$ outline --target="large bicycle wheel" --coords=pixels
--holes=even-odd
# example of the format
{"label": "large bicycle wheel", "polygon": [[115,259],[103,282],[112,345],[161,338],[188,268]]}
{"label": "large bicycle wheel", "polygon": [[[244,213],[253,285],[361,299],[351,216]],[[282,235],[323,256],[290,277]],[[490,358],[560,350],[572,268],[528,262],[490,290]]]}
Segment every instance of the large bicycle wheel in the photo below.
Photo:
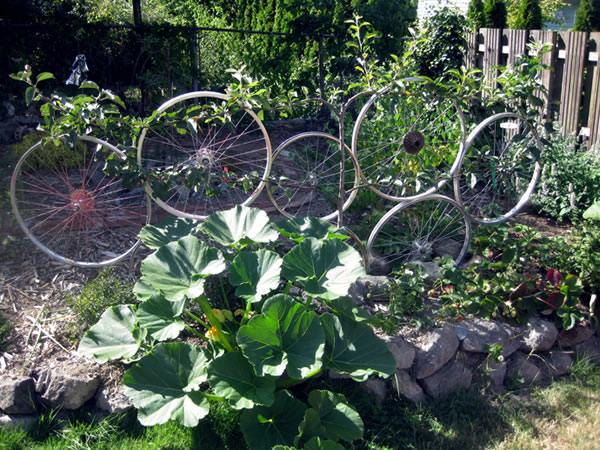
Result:
{"label": "large bicycle wheel", "polygon": [[535,129],[529,122],[518,114],[505,112],[487,118],[474,129],[467,139],[465,150],[462,156],[461,165],[454,178],[454,187],[455,197],[475,222],[491,224],[503,222],[517,214],[529,200],[537,182],[541,170],[539,162],[542,149],[542,145]]}
{"label": "large bicycle wheel", "polygon": [[414,261],[430,261],[437,257],[451,257],[458,265],[466,254],[471,236],[470,222],[462,207],[450,198],[436,194],[427,197],[407,202],[402,202],[395,206],[383,216],[373,229],[367,243],[367,250],[369,257],[369,270],[378,273],[387,273],[404,264]]}
{"label": "large bicycle wheel", "polygon": [[352,151],[357,156],[362,182],[379,195],[393,201],[406,201],[426,196],[435,192],[451,179],[458,167],[458,158],[463,147],[465,132],[464,116],[455,101],[433,91],[426,83],[419,79],[408,79],[399,87],[390,88],[372,96],[361,109],[353,131],[352,142]]}
{"label": "large bicycle wheel", "polygon": [[158,108],[155,118],[141,134],[138,145],[138,163],[151,173],[146,188],[158,205],[173,215],[201,220],[216,211],[228,209],[235,205],[248,205],[260,194],[271,166],[271,143],[262,122],[254,112],[239,105],[224,94],[201,91],[181,95],[166,102]]}
{"label": "large bicycle wheel", "polygon": [[305,132],[292,137],[283,142],[275,151],[267,188],[270,199],[279,212],[288,218],[312,216],[327,220],[331,220],[338,216],[338,204],[342,202],[342,210],[346,210],[356,196],[359,183],[359,176],[355,160],[349,148],[345,145],[344,174],[343,181],[344,191],[342,197],[340,187],[341,151],[339,139],[326,133],[318,132]]}
{"label": "large bicycle wheel", "polygon": [[98,267],[115,263],[127,256],[139,245],[137,234],[150,218],[149,202],[142,186],[125,186],[117,173],[109,175],[109,167],[115,167],[115,161],[124,158],[124,154],[112,145],[90,136],[81,136],[74,145],[69,146],[64,138],[51,141],[44,146],[39,142],[29,149],[18,161],[12,176],[10,190],[12,207],[17,220],[26,235],[45,253],[67,264],[86,267]]}

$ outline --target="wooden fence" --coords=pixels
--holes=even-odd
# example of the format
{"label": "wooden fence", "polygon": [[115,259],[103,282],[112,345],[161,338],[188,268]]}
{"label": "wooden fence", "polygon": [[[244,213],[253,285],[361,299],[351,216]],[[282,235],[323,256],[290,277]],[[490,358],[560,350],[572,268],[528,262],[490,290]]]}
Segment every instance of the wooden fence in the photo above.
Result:
{"label": "wooden fence", "polygon": [[544,63],[552,68],[542,73],[542,81],[549,94],[549,101],[544,111],[551,120],[559,120],[564,134],[574,134],[582,136],[588,147],[600,152],[600,69],[598,62],[600,32],[559,32],[536,30],[510,30],[481,28],[478,33],[469,33],[468,38],[468,49],[465,55],[465,65],[470,68],[480,68],[488,83],[495,83],[498,65],[511,65],[519,54],[524,54],[528,42],[536,41],[551,44],[552,51],[544,55]]}

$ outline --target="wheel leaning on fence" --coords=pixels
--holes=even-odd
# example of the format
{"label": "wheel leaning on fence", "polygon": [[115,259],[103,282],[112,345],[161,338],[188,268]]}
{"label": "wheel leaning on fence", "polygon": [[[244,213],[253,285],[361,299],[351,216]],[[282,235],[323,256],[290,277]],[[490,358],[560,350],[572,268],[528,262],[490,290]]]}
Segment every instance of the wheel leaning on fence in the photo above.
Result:
{"label": "wheel leaning on fence", "polygon": [[314,216],[327,221],[335,219],[338,215],[338,203],[343,197],[342,212],[348,208],[356,196],[359,183],[359,174],[356,161],[350,149],[344,145],[344,194],[342,198],[340,190],[341,158],[341,146],[338,138],[322,132],[305,132],[291,137],[285,141],[275,150],[267,187],[267,191],[272,203],[281,214],[288,218]]}
{"label": "wheel leaning on fence", "polygon": [[356,121],[352,136],[352,150],[358,161],[362,182],[380,196],[392,201],[407,201],[431,195],[446,184],[457,171],[466,133],[463,113],[454,100],[433,91],[425,80],[418,78],[404,79],[398,86],[387,88],[372,96],[363,106]]}
{"label": "wheel leaning on fence", "polygon": [[406,202],[401,202],[388,211],[377,223],[369,236],[367,244],[368,264],[368,271],[378,274],[387,274],[400,265],[414,261],[430,261],[437,257],[451,257],[457,266],[466,254],[471,238],[471,227],[469,219],[462,207],[452,199],[438,194],[434,194]]}
{"label": "wheel leaning on fence", "polygon": [[150,173],[146,186],[147,192],[159,206],[173,215],[202,220],[212,213],[238,205],[249,205],[261,193],[270,170],[272,155],[270,139],[262,122],[252,110],[243,106],[226,94],[206,91],[198,91],[184,94],[168,100],[159,107],[148,127],[142,131],[138,144],[137,154],[138,164]]}
{"label": "wheel leaning on fence", "polygon": [[542,150],[542,144],[534,126],[519,114],[505,112],[491,116],[480,123],[468,136],[460,162],[460,168],[454,176],[454,191],[456,200],[466,211],[474,222],[485,224],[496,224],[507,220],[517,214],[529,200],[538,180],[541,170],[539,162]]}
{"label": "wheel leaning on fence", "polygon": [[139,244],[137,236],[140,230],[150,219],[150,204],[142,186],[124,186],[119,173],[111,176],[105,167],[115,162],[114,156],[122,160],[125,156],[119,149],[99,139],[89,136],[80,136],[70,146],[65,137],[48,141],[44,147],[40,141],[24,153],[17,163],[11,179],[10,192],[12,207],[17,221],[28,238],[46,254],[66,264],[84,267],[98,267],[114,264],[132,253]]}

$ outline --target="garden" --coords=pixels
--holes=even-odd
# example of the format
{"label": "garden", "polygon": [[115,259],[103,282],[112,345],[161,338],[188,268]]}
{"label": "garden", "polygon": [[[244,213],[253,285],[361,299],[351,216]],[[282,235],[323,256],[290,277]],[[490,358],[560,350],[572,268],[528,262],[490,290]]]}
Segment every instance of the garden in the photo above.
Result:
{"label": "garden", "polygon": [[[0,318],[0,372],[7,381],[0,384],[2,418],[9,427],[0,427],[0,444],[10,448],[460,448],[521,448],[590,446],[596,442],[599,350],[597,296],[600,289],[600,212],[598,155],[541,113],[545,89],[540,80],[546,47],[534,44],[511,66],[498,68],[497,86],[485,82],[480,70],[461,67],[466,19],[444,7],[406,41],[399,56],[384,58],[378,31],[359,15],[345,22],[349,38],[343,58],[327,63],[345,73],[343,90],[333,77],[315,98],[310,89],[290,90],[271,80],[252,78],[245,67],[227,72],[231,78],[222,92],[200,91],[168,97],[148,116],[138,116],[118,94],[88,79],[66,90],[56,89],[56,75],[28,65],[10,75],[24,93],[24,106],[39,116],[38,128],[2,150],[4,197]],[[84,64],[74,64],[72,74],[85,74]],[[427,29],[448,33],[436,40]]]}

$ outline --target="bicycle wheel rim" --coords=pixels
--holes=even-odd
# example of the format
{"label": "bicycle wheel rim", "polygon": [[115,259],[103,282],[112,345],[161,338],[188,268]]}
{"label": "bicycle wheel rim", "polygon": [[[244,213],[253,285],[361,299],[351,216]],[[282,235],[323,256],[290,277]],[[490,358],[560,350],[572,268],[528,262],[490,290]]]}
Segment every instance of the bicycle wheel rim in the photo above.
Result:
{"label": "bicycle wheel rim", "polygon": [[150,176],[146,186],[147,192],[160,207],[174,215],[199,220],[203,220],[212,213],[239,205],[249,206],[261,193],[270,170],[272,155],[270,139],[262,122],[252,110],[244,108],[230,102],[230,96],[215,92],[199,91],[180,95],[164,103],[158,108],[155,121],[151,127],[143,129],[138,144],[138,164],[149,170]]}
{"label": "bicycle wheel rim", "polygon": [[504,222],[513,217],[527,204],[536,186],[541,170],[539,160],[543,147],[535,128],[524,118],[518,114],[507,112],[491,116],[480,123],[470,134],[466,141],[465,150],[461,156],[460,167],[454,177],[454,192],[456,201],[462,206],[473,222],[483,224],[495,224]]}
{"label": "bicycle wheel rim", "polygon": [[459,166],[459,161],[464,147],[465,127],[464,115],[454,100],[429,93],[424,82],[416,78],[407,80],[402,87],[395,89],[388,88],[372,96],[361,109],[352,134],[352,150],[358,161],[361,181],[378,195],[392,201],[409,201],[430,195],[441,189],[456,172]]}
{"label": "bicycle wheel rim", "polygon": [[83,149],[75,147],[66,159],[62,151],[67,151],[62,137],[57,141],[64,147],[42,147],[40,141],[25,152],[16,165],[11,180],[11,203],[16,220],[25,234],[38,248],[51,257],[65,264],[83,267],[99,267],[114,264],[131,254],[141,242],[136,238],[140,230],[150,219],[150,207],[148,199],[142,187],[128,187],[123,185],[119,177],[106,174],[102,169],[107,157],[113,154],[124,160],[124,154],[115,147],[99,139],[89,136],[80,136],[77,142],[83,142]]}
{"label": "bicycle wheel rim", "polygon": [[381,273],[388,272],[404,264],[415,261],[430,261],[437,257],[451,257],[457,265],[461,262],[467,252],[471,236],[471,228],[469,219],[461,206],[452,199],[438,194],[434,194],[427,197],[400,203],[387,212],[379,221],[374,228],[367,242],[367,251],[369,263],[369,270]]}
{"label": "bicycle wheel rim", "polygon": [[[327,221],[335,219],[339,215],[338,205],[340,198],[340,142],[338,138],[322,132],[306,132],[293,136],[282,143],[275,151],[267,188],[268,195],[275,208],[287,218],[314,216]],[[344,196],[342,212],[348,208],[356,196],[359,183],[359,176],[354,157],[349,148],[344,145]]]}

